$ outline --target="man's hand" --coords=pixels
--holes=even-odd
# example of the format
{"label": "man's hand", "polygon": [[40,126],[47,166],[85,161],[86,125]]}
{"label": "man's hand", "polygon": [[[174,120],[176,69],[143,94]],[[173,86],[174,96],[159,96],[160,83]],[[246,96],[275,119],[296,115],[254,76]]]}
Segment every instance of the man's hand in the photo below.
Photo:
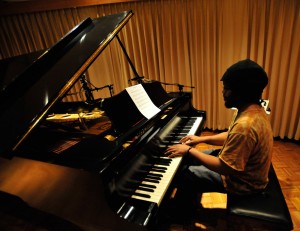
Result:
{"label": "man's hand", "polygon": [[190,147],[190,146],[183,144],[177,144],[172,146],[171,146],[166,149],[165,154],[169,157],[171,158],[185,155],[185,153],[186,155],[188,151]]}
{"label": "man's hand", "polygon": [[201,137],[194,135],[188,135],[184,137],[180,140],[180,143],[188,145],[195,145],[201,142]]}

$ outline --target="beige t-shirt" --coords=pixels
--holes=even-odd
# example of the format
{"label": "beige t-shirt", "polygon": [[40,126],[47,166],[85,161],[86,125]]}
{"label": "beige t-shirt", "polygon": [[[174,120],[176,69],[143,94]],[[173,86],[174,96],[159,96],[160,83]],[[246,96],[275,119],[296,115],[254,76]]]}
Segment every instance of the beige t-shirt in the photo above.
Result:
{"label": "beige t-shirt", "polygon": [[266,113],[260,105],[253,104],[237,112],[228,131],[228,136],[222,149],[218,157],[227,165],[236,170],[235,174],[227,176],[222,176],[224,185],[228,192],[239,194],[245,194],[257,192],[265,188],[268,182],[268,173],[270,166],[272,157],[273,135],[270,123]]}

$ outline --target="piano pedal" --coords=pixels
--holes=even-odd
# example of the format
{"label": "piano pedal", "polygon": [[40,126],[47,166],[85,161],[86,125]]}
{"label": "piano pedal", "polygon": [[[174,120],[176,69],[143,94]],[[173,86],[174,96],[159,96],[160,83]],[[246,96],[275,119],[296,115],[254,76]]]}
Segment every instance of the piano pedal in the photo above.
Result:
{"label": "piano pedal", "polygon": [[177,188],[174,188],[172,191],[171,196],[170,194],[170,199],[174,199],[177,191]]}

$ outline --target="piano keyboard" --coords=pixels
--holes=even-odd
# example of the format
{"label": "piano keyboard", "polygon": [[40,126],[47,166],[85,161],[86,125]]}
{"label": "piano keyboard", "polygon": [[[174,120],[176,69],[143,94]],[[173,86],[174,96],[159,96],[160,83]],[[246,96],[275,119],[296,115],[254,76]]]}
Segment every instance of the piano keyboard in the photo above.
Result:
{"label": "piano keyboard", "polygon": [[[154,169],[152,170],[146,175],[145,179],[141,182],[139,187],[135,191],[131,197],[136,199],[148,201],[158,203],[156,204],[160,205],[163,198],[181,162],[181,158],[180,157],[171,159],[167,157],[160,157],[161,160],[165,160],[169,161],[169,165],[153,165]],[[155,170],[158,166],[159,167],[165,170],[159,171],[159,172]]]}
{"label": "piano keyboard", "polygon": [[[162,157],[158,157],[154,164],[144,171],[147,171],[140,180],[138,179],[133,179],[139,182],[137,186],[133,192],[132,191],[131,197],[135,199],[147,201],[154,202],[159,206],[180,165],[182,157],[169,158],[164,156],[160,156]],[[186,135],[191,134],[195,134],[200,125],[203,118],[201,117],[176,117],[174,121],[172,121],[172,125],[176,124],[176,126],[171,129],[167,129],[160,134],[160,140],[164,143],[170,145],[174,144],[179,143],[180,138]]]}

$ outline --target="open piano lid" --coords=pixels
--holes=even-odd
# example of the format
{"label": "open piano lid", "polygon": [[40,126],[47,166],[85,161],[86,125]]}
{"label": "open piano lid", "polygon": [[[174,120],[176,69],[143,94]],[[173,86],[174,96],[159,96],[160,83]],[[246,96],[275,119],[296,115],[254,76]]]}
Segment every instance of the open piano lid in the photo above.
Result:
{"label": "open piano lid", "polygon": [[[69,90],[116,35],[129,20],[133,14],[132,10],[110,15],[95,19],[87,18],[75,27],[54,45],[40,56],[26,69],[16,76],[8,77],[1,76],[0,103],[0,128],[2,135],[0,142],[0,155],[4,157],[11,158],[14,152],[35,127],[39,124],[56,102],[60,100]],[[7,80],[3,81],[4,77]]]}

